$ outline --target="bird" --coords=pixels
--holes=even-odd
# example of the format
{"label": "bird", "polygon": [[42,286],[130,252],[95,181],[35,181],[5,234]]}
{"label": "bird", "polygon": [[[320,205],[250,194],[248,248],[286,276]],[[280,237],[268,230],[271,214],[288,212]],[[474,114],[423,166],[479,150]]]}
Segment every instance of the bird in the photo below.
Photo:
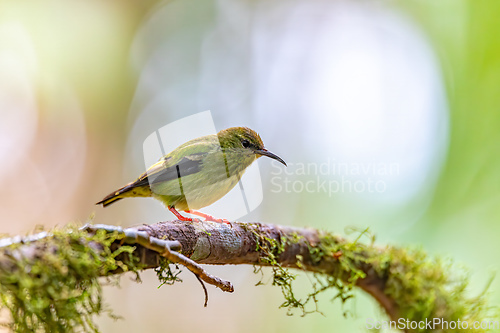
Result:
{"label": "bird", "polygon": [[181,145],[163,157],[149,168],[134,181],[129,183],[106,196],[96,204],[105,207],[121,199],[131,197],[152,197],[162,202],[179,220],[194,222],[193,218],[182,216],[179,211],[205,218],[206,221],[230,223],[226,220],[217,218],[196,210],[210,205],[217,201],[227,194],[238,182],[247,168],[260,157],[265,156],[278,161],[286,166],[286,162],[278,156],[266,149],[260,136],[252,129],[245,127],[232,127],[220,131],[216,134],[203,136],[189,141]]}

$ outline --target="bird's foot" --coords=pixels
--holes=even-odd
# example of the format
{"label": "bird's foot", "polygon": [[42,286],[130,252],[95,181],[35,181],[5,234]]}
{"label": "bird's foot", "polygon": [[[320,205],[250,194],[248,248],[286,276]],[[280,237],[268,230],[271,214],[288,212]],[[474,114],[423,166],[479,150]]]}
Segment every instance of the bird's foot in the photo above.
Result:
{"label": "bird's foot", "polygon": [[182,216],[173,206],[168,208],[170,209],[169,210],[176,216],[178,220],[182,221],[193,222],[194,220],[193,218],[187,217]]}
{"label": "bird's foot", "polygon": [[221,223],[232,224],[226,219],[216,218],[208,214],[207,214],[192,210],[185,210],[185,212],[191,214],[196,215],[202,217],[207,221],[209,221]]}

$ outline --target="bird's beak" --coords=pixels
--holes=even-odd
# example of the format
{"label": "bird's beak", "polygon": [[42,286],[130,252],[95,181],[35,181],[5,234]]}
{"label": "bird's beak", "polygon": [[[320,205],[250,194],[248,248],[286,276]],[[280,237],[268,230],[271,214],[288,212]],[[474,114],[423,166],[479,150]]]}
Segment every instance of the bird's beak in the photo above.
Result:
{"label": "bird's beak", "polygon": [[278,156],[272,153],[265,149],[259,149],[261,150],[256,150],[254,151],[255,153],[256,154],[269,157],[278,161],[286,166],[287,166],[286,162]]}

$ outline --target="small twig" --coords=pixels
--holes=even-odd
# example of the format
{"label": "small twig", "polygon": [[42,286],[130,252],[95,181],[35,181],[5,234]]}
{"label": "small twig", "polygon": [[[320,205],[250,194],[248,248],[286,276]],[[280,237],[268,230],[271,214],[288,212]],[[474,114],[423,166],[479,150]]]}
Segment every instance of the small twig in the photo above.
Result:
{"label": "small twig", "polygon": [[[223,280],[206,272],[202,267],[192,260],[177,252],[173,251],[173,248],[181,250],[181,244],[177,241],[169,241],[150,236],[146,231],[142,231],[135,229],[122,229],[121,227],[117,227],[106,225],[92,225],[88,224],[81,228],[84,230],[96,231],[100,229],[110,232],[115,232],[124,233],[126,237],[124,240],[127,243],[131,243],[138,244],[148,249],[156,252],[171,262],[183,265],[191,271],[200,281],[202,280],[217,287],[226,292],[233,292],[234,290],[232,284],[228,281]],[[206,294],[206,302],[208,298],[206,289],[202,282],[202,284]]]}
{"label": "small twig", "polygon": [[207,307],[208,301],[208,292],[205,285],[198,275],[195,275],[198,280],[202,286],[202,287],[204,291],[205,296],[205,300],[204,307]]}
{"label": "small twig", "polygon": [[100,224],[90,225],[92,224],[87,224],[79,229],[92,232],[96,232],[98,230],[104,230],[108,232],[116,232],[124,234],[125,236],[124,242],[128,244],[138,244],[143,246],[160,254],[166,247],[170,250],[180,250],[181,246],[180,242],[176,241],[170,241],[164,240],[154,237],[149,236],[147,232],[129,228],[125,229],[117,226],[113,226]]}
{"label": "small twig", "polygon": [[184,266],[190,270],[194,274],[199,278],[207,283],[215,286],[226,292],[233,292],[234,289],[231,282],[223,280],[206,272],[202,267],[192,260],[177,252],[173,251],[166,247],[165,246],[163,253],[159,254],[164,257],[171,262],[180,264]]}

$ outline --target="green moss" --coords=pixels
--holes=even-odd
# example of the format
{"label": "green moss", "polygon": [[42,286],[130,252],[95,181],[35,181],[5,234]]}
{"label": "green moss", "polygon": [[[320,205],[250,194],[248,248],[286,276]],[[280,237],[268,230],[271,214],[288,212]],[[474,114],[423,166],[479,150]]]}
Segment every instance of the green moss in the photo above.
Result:
{"label": "green moss", "polygon": [[[448,330],[452,332],[481,332],[485,330],[471,328],[474,321],[498,320],[498,311],[487,307],[485,292],[475,297],[470,297],[467,292],[468,275],[449,260],[428,256],[423,250],[392,247],[381,248],[374,246],[374,237],[366,230],[360,231],[354,241],[349,241],[325,232],[320,234],[319,243],[314,246],[309,245],[309,253],[308,264],[318,267],[328,267],[328,270],[318,271],[311,280],[312,291],[300,300],[295,296],[292,284],[296,277],[280,265],[277,258],[289,244],[300,241],[297,237],[270,239],[255,232],[257,246],[256,250],[262,253],[261,261],[272,266],[273,284],[280,287],[286,301],[280,306],[288,309],[288,314],[293,314],[297,308],[304,315],[311,312],[318,312],[317,296],[322,292],[334,290],[333,300],[340,300],[343,304],[353,297],[353,288],[366,276],[369,269],[386,285],[383,291],[394,302],[399,310],[398,317],[413,321],[425,321],[425,319],[442,318],[447,321],[467,321],[469,328],[465,330]],[[300,268],[305,265],[303,256],[297,256],[296,265]],[[364,237],[369,240],[367,245],[359,240]],[[255,272],[262,271],[260,267]]]}
{"label": "green moss", "polygon": [[[295,233],[289,237],[281,236],[279,240],[265,236],[253,231],[256,242],[256,251],[262,254],[260,261],[271,266],[272,272],[272,285],[280,287],[283,296],[285,300],[280,306],[280,308],[287,308],[287,315],[293,315],[295,310],[299,310],[302,316],[312,312],[319,312],[317,300],[317,295],[321,292],[325,290],[338,285],[337,280],[330,277],[325,278],[317,274],[313,274],[314,282],[312,282],[313,292],[303,298],[297,298],[293,290],[293,282],[298,275],[290,273],[290,270],[283,267],[278,261],[279,255],[283,253],[287,246],[294,244],[300,241],[302,237]],[[262,266],[254,267],[254,273],[261,273],[261,280],[256,284],[261,286],[263,279],[263,275]],[[297,260],[297,264],[300,268],[302,259],[299,255]],[[309,303],[314,303],[313,309],[309,310]]]}
{"label": "green moss", "polygon": [[161,257],[160,260],[160,265],[154,269],[160,282],[159,288],[165,285],[172,285],[176,282],[183,282],[178,276],[180,275],[181,271],[178,265],[175,263],[175,271],[172,270],[171,265],[165,258]]}
{"label": "green moss", "polygon": [[465,268],[457,267],[451,260],[447,260],[437,257],[430,257],[420,249],[410,249],[390,247],[386,249],[389,254],[384,262],[377,263],[376,267],[387,276],[387,282],[385,293],[395,300],[400,309],[401,317],[417,321],[425,320],[425,318],[444,318],[448,321],[466,321],[469,329],[465,330],[459,329],[448,331],[453,332],[483,332],[487,330],[470,328],[475,321],[492,320],[498,320],[498,310],[487,307],[486,287],[484,292],[475,297],[468,296],[467,287],[470,279]]}
{"label": "green moss", "polygon": [[[94,236],[71,226],[62,230],[51,231],[51,235],[36,241],[36,256],[29,259],[20,253],[20,244],[16,244],[0,249],[0,259],[10,264],[0,267],[0,295],[1,306],[8,309],[11,315],[11,322],[7,325],[12,330],[18,332],[98,332],[92,317],[104,313],[114,316],[105,307],[102,300],[102,290],[98,277],[117,270],[137,272],[140,267],[135,266],[136,261],[132,254],[134,247],[124,245],[117,247],[111,245],[124,236],[116,232],[109,233],[100,229]],[[99,251],[94,250],[99,243]],[[92,242],[95,246],[88,246]]]}

